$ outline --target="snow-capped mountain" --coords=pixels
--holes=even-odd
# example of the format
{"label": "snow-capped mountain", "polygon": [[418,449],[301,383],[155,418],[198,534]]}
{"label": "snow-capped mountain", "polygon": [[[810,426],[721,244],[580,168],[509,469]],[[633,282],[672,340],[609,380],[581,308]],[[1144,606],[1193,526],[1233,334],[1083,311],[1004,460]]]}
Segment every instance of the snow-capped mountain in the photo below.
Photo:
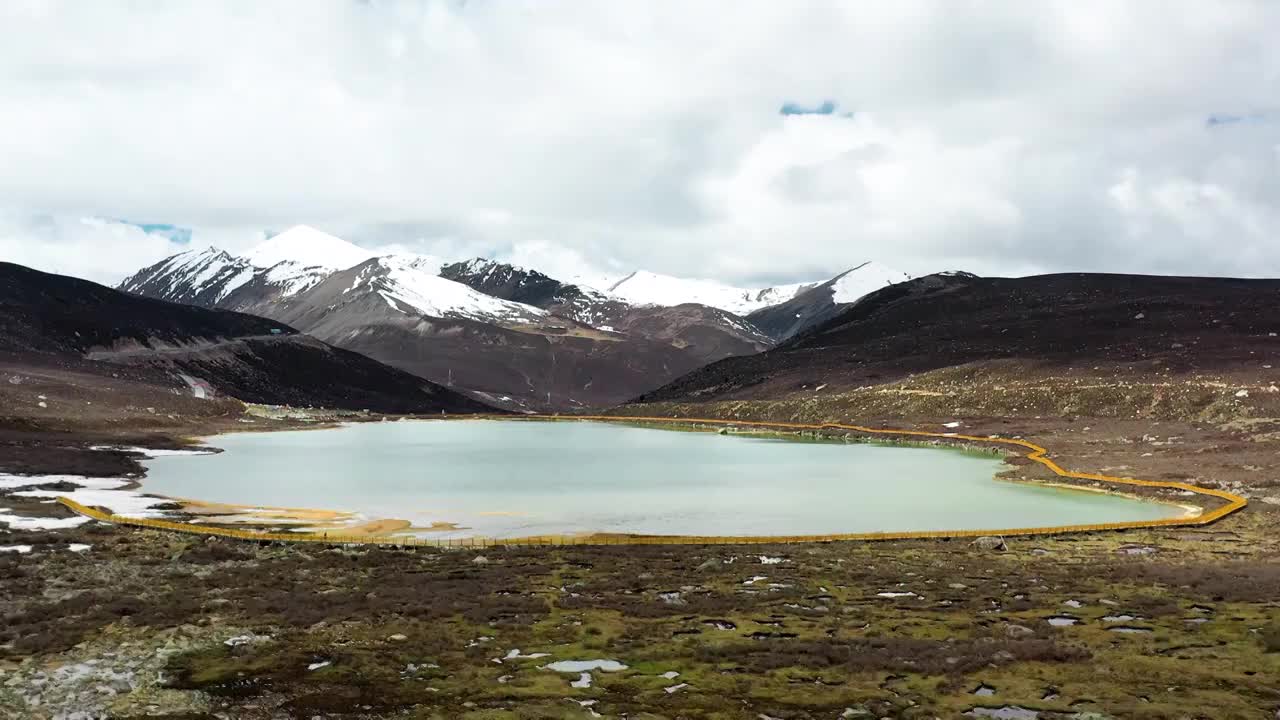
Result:
{"label": "snow-capped mountain", "polygon": [[275,236],[236,257],[216,248],[186,251],[145,268],[122,282],[118,289],[150,297],[210,307],[219,306],[242,309],[287,298],[315,286],[334,272],[356,265],[372,257],[374,253],[341,239],[307,226],[299,225]]}
{"label": "snow-capped mountain", "polygon": [[[556,316],[611,333],[628,333],[675,342],[686,342],[698,352],[707,354],[708,361],[742,350],[742,346],[764,348],[772,344],[771,340],[748,322],[729,312],[707,305],[687,303],[664,304],[632,304],[598,290],[575,284],[563,283],[537,271],[478,258],[441,267],[441,275],[458,281],[487,294],[536,306]],[[699,334],[700,342],[691,342],[686,333]]]}
{"label": "snow-capped mountain", "polygon": [[206,307],[214,307],[233,291],[252,279],[260,271],[245,259],[232,256],[216,247],[202,250],[191,250],[172,256],[145,268],[126,279],[119,285],[119,289],[145,296],[181,303]]}
{"label": "snow-capped mountain", "polygon": [[298,225],[274,236],[242,254],[243,258],[258,268],[270,268],[283,263],[289,263],[301,267],[316,267],[335,271],[353,267],[377,255],[373,252],[337,237],[305,225]]}
{"label": "snow-capped mountain", "polygon": [[[403,255],[374,258],[351,269],[355,279],[340,292],[346,298],[357,297],[363,293],[375,293],[395,311],[412,315],[441,318],[462,318],[498,324],[533,324],[545,321],[549,313],[534,306],[502,299],[477,291],[466,285],[440,276],[440,263],[435,259]],[[336,274],[326,282],[339,281]]]}
{"label": "snow-capped mountain", "polygon": [[559,316],[606,331],[616,331],[620,316],[632,308],[629,304],[595,289],[575,284],[562,282],[537,271],[481,258],[476,258],[469,261],[444,265],[440,270],[441,276],[463,283],[485,294],[538,307]]}
{"label": "snow-capped mountain", "polygon": [[646,305],[673,306],[686,303],[696,303],[706,305],[744,316],[753,311],[783,302],[820,283],[796,284],[758,289],[745,289],[710,280],[681,278],[644,271],[636,271],[609,286],[606,290],[612,296],[633,304]]}
{"label": "snow-capped mountain", "polygon": [[606,288],[563,282],[535,270],[479,258],[457,263],[415,254],[381,255],[310,227],[298,225],[237,256],[214,248],[184,252],[143,269],[122,283],[120,289],[155,298],[264,316],[434,381],[470,391],[487,401],[516,408],[563,409],[603,406],[623,402],[696,367],[728,357],[759,352],[846,306],[846,300],[881,286],[897,275],[879,267],[863,266],[828,281],[748,290],[708,280],[690,280],[641,271],[611,281]]}
{"label": "snow-capped mountain", "polygon": [[803,288],[787,301],[765,307],[748,314],[747,319],[755,326],[779,342],[800,334],[833,318],[867,295],[897,283],[912,279],[909,275],[877,263],[869,261],[850,269],[828,281]]}
{"label": "snow-capped mountain", "polygon": [[868,261],[837,276],[831,284],[833,304],[846,305],[854,303],[870,293],[891,285],[912,279],[909,274],[887,267],[879,263]]}

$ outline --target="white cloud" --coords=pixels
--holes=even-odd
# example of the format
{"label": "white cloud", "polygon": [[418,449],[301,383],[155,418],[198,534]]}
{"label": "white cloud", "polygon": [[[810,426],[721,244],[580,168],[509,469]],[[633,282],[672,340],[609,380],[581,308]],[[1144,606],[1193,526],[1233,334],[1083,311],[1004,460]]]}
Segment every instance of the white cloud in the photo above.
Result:
{"label": "white cloud", "polygon": [[[635,269],[746,282],[808,279],[872,258],[916,272],[955,267],[994,274],[1071,269],[1280,275],[1280,162],[1275,104],[1280,76],[1280,5],[1269,2],[1075,1],[951,3],[945,0],[880,3],[742,1],[598,3],[562,0],[413,2],[301,0],[231,5],[190,0],[140,9],[130,3],[61,1],[0,3],[0,258],[111,281],[176,248],[170,241],[130,229],[85,227],[79,218],[99,216],[192,226],[194,243],[244,248],[259,231],[305,222],[370,246],[398,245],[449,257],[496,256],[565,273]],[[784,102],[817,105],[829,98],[839,105],[833,115],[781,116]],[[1208,124],[1214,114],[1252,118],[1249,123]]]}

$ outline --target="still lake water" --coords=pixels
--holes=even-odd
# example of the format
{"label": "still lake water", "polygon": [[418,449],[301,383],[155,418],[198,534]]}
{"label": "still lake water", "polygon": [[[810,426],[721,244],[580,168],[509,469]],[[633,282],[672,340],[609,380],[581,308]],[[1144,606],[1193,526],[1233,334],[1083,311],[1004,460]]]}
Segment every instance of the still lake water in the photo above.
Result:
{"label": "still lake water", "polygon": [[1152,519],[1181,514],[1180,508],[1099,494],[994,481],[992,477],[1004,467],[996,456],[948,449],[805,441],[585,422],[415,421],[356,424],[332,430],[231,434],[209,440],[226,451],[217,455],[160,457],[148,461],[143,490],[153,494],[236,504],[354,511],[370,518],[402,518],[424,528],[435,522],[453,522],[465,530],[423,533],[432,537],[515,537],[542,534],[594,532],[713,535],[774,535],[1045,526]]}

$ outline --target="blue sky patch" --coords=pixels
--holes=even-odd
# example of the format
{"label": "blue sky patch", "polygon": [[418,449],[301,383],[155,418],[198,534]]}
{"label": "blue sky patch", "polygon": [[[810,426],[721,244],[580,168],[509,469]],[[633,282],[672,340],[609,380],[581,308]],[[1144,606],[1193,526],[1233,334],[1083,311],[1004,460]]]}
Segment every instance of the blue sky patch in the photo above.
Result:
{"label": "blue sky patch", "polygon": [[793,102],[788,102],[783,104],[780,109],[780,114],[785,115],[830,115],[834,113],[837,107],[836,101],[831,100],[826,100],[819,105],[813,106],[808,106]]}
{"label": "blue sky patch", "polygon": [[137,227],[148,234],[160,235],[180,244],[190,244],[192,236],[192,229],[165,223],[142,223],[120,218],[119,222]]}

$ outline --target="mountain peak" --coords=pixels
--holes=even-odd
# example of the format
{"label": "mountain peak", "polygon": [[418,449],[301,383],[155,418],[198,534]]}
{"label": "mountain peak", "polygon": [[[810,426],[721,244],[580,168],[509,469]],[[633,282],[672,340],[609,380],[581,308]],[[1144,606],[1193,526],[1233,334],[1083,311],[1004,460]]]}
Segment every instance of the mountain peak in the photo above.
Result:
{"label": "mountain peak", "polygon": [[909,274],[888,267],[873,261],[867,261],[837,276],[832,283],[832,301],[838,304],[853,303],[868,294],[884,287],[911,279]]}
{"label": "mountain peak", "polygon": [[353,267],[377,255],[373,252],[332,235],[306,225],[298,225],[272,237],[241,255],[256,267],[269,268],[283,262],[293,262],[306,267],[317,267],[333,270],[340,270]]}
{"label": "mountain peak", "polygon": [[756,289],[736,287],[712,280],[674,277],[639,269],[608,287],[609,294],[630,303],[640,305],[672,306],[689,303],[703,304],[743,316],[755,310],[782,302],[819,283],[800,284]]}

